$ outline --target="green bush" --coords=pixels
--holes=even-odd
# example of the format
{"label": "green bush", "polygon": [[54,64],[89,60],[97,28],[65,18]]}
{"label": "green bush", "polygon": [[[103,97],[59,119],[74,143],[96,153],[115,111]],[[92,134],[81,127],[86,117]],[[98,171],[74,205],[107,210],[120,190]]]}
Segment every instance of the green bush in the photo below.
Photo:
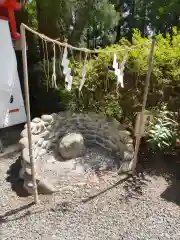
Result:
{"label": "green bush", "polygon": [[147,141],[149,145],[150,149],[155,150],[160,150],[160,151],[174,148],[176,145],[176,141],[178,137],[179,134],[178,129],[178,125],[177,121],[173,120],[175,117],[174,113],[170,113],[169,110],[168,112],[166,106],[162,106],[164,107],[157,113],[156,114],[153,120],[150,124],[150,128],[151,128],[149,132],[149,136]]}
{"label": "green bush", "polygon": [[[74,52],[74,56],[71,60],[71,65],[73,72],[73,88],[71,92],[67,92],[64,87],[64,78],[59,67],[60,62],[57,61],[57,79],[59,90],[56,90],[57,94],[61,96],[64,104],[67,108],[76,111],[92,111],[101,112],[114,117],[123,123],[126,122],[133,129],[135,114],[141,110],[144,87],[145,79],[148,68],[148,58],[151,47],[151,42],[145,44],[151,38],[142,38],[139,30],[134,30],[133,39],[132,44],[124,38],[117,44],[101,49],[99,54],[88,54],[86,65],[87,71],[85,84],[80,94],[78,89],[82,76],[82,72],[84,64],[83,56],[81,56],[81,61],[76,60],[80,58]],[[172,38],[168,34],[165,38],[161,34],[157,36],[157,40],[155,48],[154,61],[154,65],[149,90],[147,106],[147,110],[151,110],[155,107],[161,109],[165,104],[167,108],[164,114],[168,111],[178,112],[180,108],[180,102],[178,88],[178,82],[180,79],[180,53],[179,49],[180,43],[180,33],[174,27]],[[173,140],[174,129],[172,129],[173,123],[167,118],[163,114],[162,110],[160,115],[156,117],[152,125],[149,142],[151,146],[157,146],[161,149],[166,146],[170,146]],[[118,53],[118,60],[120,63],[125,56],[128,59],[125,67],[125,74],[124,78],[125,88],[119,87],[118,92],[116,85],[116,77],[113,71],[109,69],[113,62],[113,51]],[[39,81],[43,84],[47,85],[52,79],[47,77],[47,73],[44,75],[44,70],[48,67],[41,62],[35,66]],[[130,52],[128,48],[140,44],[144,45],[134,48]],[[52,71],[52,66],[50,62],[50,68]],[[111,51],[111,53],[104,52]]]}
{"label": "green bush", "polygon": [[[84,111],[93,110],[103,112],[108,115],[111,115],[122,121],[129,117],[133,120],[135,113],[141,109],[145,78],[148,68],[148,58],[151,46],[151,43],[145,44],[150,39],[142,38],[138,30],[134,30],[133,41],[133,45],[124,38],[117,44],[102,49],[98,56],[89,55],[86,65],[87,68],[86,81],[81,93],[78,92],[78,88],[80,83],[84,61],[78,62],[72,61],[73,77],[73,90],[70,94],[69,99],[69,108],[80,111]],[[179,66],[180,58],[180,51],[177,50],[180,43],[180,34],[174,27],[174,34],[172,40],[168,34],[165,39],[162,35],[158,35],[155,49],[154,64],[149,91],[147,108],[150,109],[155,106],[160,106],[165,103],[167,103],[169,108],[176,111],[180,106],[179,96],[175,94],[171,95],[172,92],[177,85],[177,82],[180,78],[180,70]],[[125,89],[119,88],[118,93],[116,87],[116,78],[114,72],[107,68],[112,65],[113,59],[113,53],[106,53],[107,50],[118,52],[118,59],[120,63],[125,55],[127,60],[124,79],[125,83]],[[128,52],[128,47],[144,43],[144,44]]]}

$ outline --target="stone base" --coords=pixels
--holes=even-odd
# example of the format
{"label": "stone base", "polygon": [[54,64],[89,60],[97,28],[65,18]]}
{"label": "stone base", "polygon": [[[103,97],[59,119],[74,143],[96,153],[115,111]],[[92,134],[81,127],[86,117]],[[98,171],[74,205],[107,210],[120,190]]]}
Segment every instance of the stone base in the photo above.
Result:
{"label": "stone base", "polygon": [[[119,173],[127,173],[131,172],[130,165],[133,159],[134,150],[132,137],[130,137],[130,133],[124,129],[122,125],[115,119],[99,114],[94,113],[82,114],[78,114],[66,112],[61,112],[63,113],[48,115],[44,115],[40,118],[32,119],[31,126],[33,149],[33,156],[35,163],[38,189],[45,193],[51,193],[57,190],[52,180],[53,179],[45,178],[43,169],[45,165],[42,163],[48,154],[55,157],[53,161],[59,160],[64,161],[82,156],[86,147],[99,147],[109,153],[116,157],[117,164]],[[19,176],[24,179],[24,186],[31,195],[32,193],[32,185],[31,166],[28,151],[28,143],[27,124],[21,134],[21,138],[20,142],[22,150],[22,169]]]}

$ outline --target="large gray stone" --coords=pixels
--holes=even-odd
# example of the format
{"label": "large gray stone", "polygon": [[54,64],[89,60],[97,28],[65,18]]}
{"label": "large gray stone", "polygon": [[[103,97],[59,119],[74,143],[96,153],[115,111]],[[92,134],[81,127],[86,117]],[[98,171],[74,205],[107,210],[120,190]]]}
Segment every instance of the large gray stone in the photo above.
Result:
{"label": "large gray stone", "polygon": [[30,164],[29,151],[27,148],[24,148],[22,151],[22,157],[23,161],[24,161]]}
{"label": "large gray stone", "polygon": [[[48,180],[42,179],[44,180],[37,181],[37,185],[38,193],[43,194],[51,194],[57,191],[56,187],[55,189],[54,187]],[[24,181],[24,187],[29,194],[32,195],[33,195],[33,184],[31,180],[27,181]]]}
{"label": "large gray stone", "polygon": [[[25,148],[24,148],[21,153],[22,159],[23,162],[24,160],[27,164],[31,164],[29,154],[29,149]],[[33,151],[33,158],[35,162],[37,158],[37,155],[36,157]]]}
{"label": "large gray stone", "polygon": [[44,141],[41,147],[44,149],[46,149],[47,145],[48,145],[48,141]]}
{"label": "large gray stone", "polygon": [[[25,168],[24,171],[24,179],[29,177],[30,176],[31,177],[30,180],[32,177],[32,172],[31,168]],[[34,171],[36,180],[40,180],[41,178],[40,174],[41,174],[39,169],[38,168],[36,164]]]}
{"label": "large gray stone", "polygon": [[27,148],[28,150],[29,146],[28,138],[24,137],[25,138],[21,138],[19,142],[20,144],[22,149]]}
{"label": "large gray stone", "polygon": [[62,158],[67,160],[69,159],[76,158],[82,156],[83,153],[85,149],[84,140],[83,136],[81,134],[77,133],[71,133],[66,135],[60,140],[59,145],[59,151]]}
{"label": "large gray stone", "polygon": [[[32,122],[30,123],[31,129],[35,127],[36,125],[36,123]],[[27,124],[25,124],[24,128],[27,128]]]}
{"label": "large gray stone", "polygon": [[32,135],[32,143],[36,143],[35,144],[39,141],[40,137],[39,135]]}
{"label": "large gray stone", "polygon": [[24,185],[24,187],[28,193],[28,194],[33,195],[33,185],[32,181],[24,181],[23,187]]}
{"label": "large gray stone", "polygon": [[42,138],[40,138],[37,144],[39,148],[41,145],[42,147],[42,145],[44,141],[44,139]]}
{"label": "large gray stone", "polygon": [[[22,137],[24,138],[21,138],[19,142],[23,150],[24,147],[25,148],[29,148],[29,141],[27,137]],[[32,145],[36,144],[38,142],[40,138],[41,137],[37,136],[32,135]]]}
{"label": "large gray stone", "polygon": [[31,121],[34,123],[40,123],[41,121],[41,119],[39,118],[35,118]]}
{"label": "large gray stone", "polygon": [[28,137],[28,134],[27,129],[25,129],[21,132],[20,136],[24,138],[24,137]]}
{"label": "large gray stone", "polygon": [[[36,182],[38,191],[38,193],[43,194],[51,194],[57,191],[56,187],[53,184],[52,185],[50,180],[45,178],[41,178],[38,174],[37,172],[35,178],[36,178]],[[31,171],[29,169],[27,173],[27,168],[23,177],[24,179],[24,187],[30,195],[33,195],[33,187]]]}
{"label": "large gray stone", "polygon": [[42,114],[41,119],[45,122],[51,123],[53,119],[54,118],[50,115],[43,115]]}
{"label": "large gray stone", "polygon": [[37,182],[38,192],[42,194],[51,194],[57,191],[57,189],[51,184],[49,179],[41,179],[41,180]]}

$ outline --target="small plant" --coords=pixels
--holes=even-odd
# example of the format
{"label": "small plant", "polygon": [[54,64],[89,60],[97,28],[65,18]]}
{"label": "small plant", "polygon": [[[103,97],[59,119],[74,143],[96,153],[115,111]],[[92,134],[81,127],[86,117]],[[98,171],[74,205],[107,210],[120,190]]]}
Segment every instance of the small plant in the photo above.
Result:
{"label": "small plant", "polygon": [[163,106],[162,110],[155,116],[150,124],[149,138],[148,141],[149,145],[152,150],[158,150],[162,151],[166,149],[172,148],[176,145],[176,141],[178,134],[178,126],[177,122],[172,119],[174,118],[173,114],[168,111],[167,110],[166,106]]}

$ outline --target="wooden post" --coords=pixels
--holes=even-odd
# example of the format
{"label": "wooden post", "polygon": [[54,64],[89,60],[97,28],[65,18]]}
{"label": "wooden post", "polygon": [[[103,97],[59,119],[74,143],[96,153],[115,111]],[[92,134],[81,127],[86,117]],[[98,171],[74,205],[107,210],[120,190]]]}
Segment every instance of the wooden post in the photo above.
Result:
{"label": "wooden post", "polygon": [[[146,78],[144,90],[143,101],[142,106],[142,110],[140,116],[140,128],[143,126],[143,122],[145,113],[146,106],[148,93],[149,89],[150,79],[153,67],[153,59],[155,44],[156,40],[154,39],[153,38],[151,50],[149,57],[148,66],[148,72]],[[137,164],[137,160],[139,151],[140,144],[142,136],[141,133],[141,128],[139,132],[140,133],[136,135],[135,151],[133,160],[131,168],[132,170],[132,172],[134,172]]]}
{"label": "wooden post", "polygon": [[23,66],[24,80],[24,88],[25,100],[27,119],[27,126],[28,134],[29,152],[29,156],[31,165],[31,169],[33,185],[33,188],[34,200],[36,204],[38,201],[38,197],[37,186],[35,176],[35,165],[33,157],[32,143],[31,124],[30,108],[29,91],[28,75],[27,58],[27,53],[26,40],[25,29],[22,23],[20,29],[21,35],[22,53]]}

